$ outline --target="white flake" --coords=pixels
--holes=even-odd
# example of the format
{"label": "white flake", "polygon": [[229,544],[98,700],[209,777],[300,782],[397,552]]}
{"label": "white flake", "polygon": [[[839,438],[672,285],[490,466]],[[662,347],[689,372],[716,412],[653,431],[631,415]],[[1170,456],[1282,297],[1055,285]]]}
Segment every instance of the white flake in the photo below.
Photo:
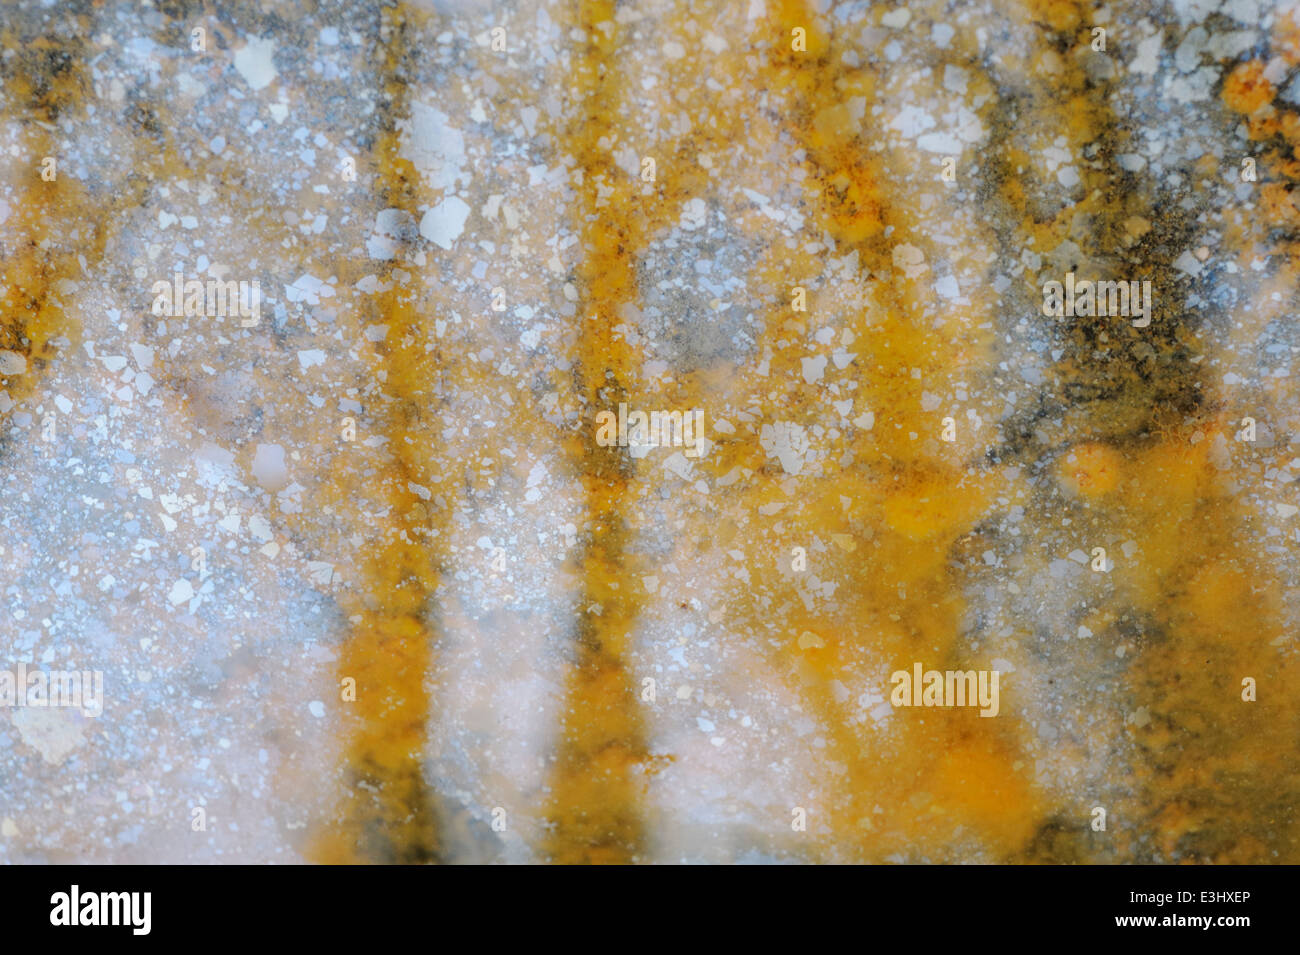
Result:
{"label": "white flake", "polygon": [[801,359],[802,373],[805,382],[812,384],[823,379],[828,360],[824,355]]}
{"label": "white flake", "polygon": [[466,223],[470,208],[463,200],[456,196],[451,196],[425,213],[420,222],[419,230],[421,235],[446,250],[450,249],[453,241],[459,237]]}
{"label": "white flake", "polygon": [[462,134],[450,125],[448,115],[435,108],[417,101],[412,104],[410,120],[398,123],[402,132],[399,155],[412,163],[432,188],[447,191],[453,190],[459,181],[468,182],[469,178],[464,169],[466,162],[465,146]]}
{"label": "white flake", "polygon": [[243,48],[237,51],[234,56],[234,65],[253,91],[262,90],[274,80],[277,74],[272,59],[276,44],[273,39],[250,38]]}
{"label": "white flake", "polygon": [[786,473],[797,475],[802,470],[809,445],[806,430],[796,423],[779,421],[774,424],[763,424],[760,434],[760,444],[770,457],[777,457]]}
{"label": "white flake", "polygon": [[283,488],[288,483],[288,475],[284,458],[284,448],[278,444],[263,444],[259,443],[256,447],[255,455],[252,464],[252,472],[255,480],[267,491],[276,492]]}
{"label": "white flake", "polygon": [[188,601],[194,597],[194,591],[192,586],[188,580],[183,578],[177,580],[172,586],[168,599],[171,604],[175,606]]}

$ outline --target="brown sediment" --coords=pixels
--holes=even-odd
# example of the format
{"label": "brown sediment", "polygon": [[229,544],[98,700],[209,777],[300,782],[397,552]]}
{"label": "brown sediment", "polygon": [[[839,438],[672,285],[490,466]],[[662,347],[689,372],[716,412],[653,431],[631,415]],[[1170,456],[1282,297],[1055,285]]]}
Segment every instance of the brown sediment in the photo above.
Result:
{"label": "brown sediment", "polygon": [[[1173,262],[1196,229],[1157,187],[1155,195],[1120,189],[1108,164],[1079,163],[1081,199],[1046,219],[1034,216],[1020,184],[1003,169],[996,199],[1044,254],[1068,237],[1080,242],[1083,254],[1111,273],[1083,278],[1151,278],[1157,304],[1150,328],[1136,329],[1126,316],[1066,319],[1067,354],[1052,368],[1053,386],[1045,403],[1064,416],[1049,445],[1019,448],[1031,460],[1069,448],[1057,465],[1057,481],[1075,497],[1090,535],[1104,541],[1135,540],[1139,550],[1113,570],[1114,593],[1094,614],[1108,628],[1099,636],[1132,659],[1125,672],[1123,737],[1090,741],[1117,755],[1130,745],[1134,751],[1111,765],[1112,818],[1104,841],[1077,824],[1035,841],[1026,858],[1038,861],[1100,860],[1249,862],[1294,861],[1297,852],[1295,742],[1300,736],[1300,711],[1284,688],[1295,685],[1295,656],[1285,657],[1276,572],[1259,553],[1247,510],[1210,457],[1216,434],[1232,436],[1237,413],[1209,389],[1198,357],[1217,344],[1213,334],[1172,304],[1180,293]],[[1077,156],[1088,143],[1102,143],[1104,158],[1124,151],[1118,124],[1107,103],[1110,86],[1089,81],[1080,57],[1067,60],[1051,97],[1066,104],[1059,123]],[[1230,74],[1222,92],[1226,105],[1251,115],[1259,139],[1276,132],[1261,115],[1271,94],[1256,65],[1244,64]],[[1086,37],[1087,24],[1078,5],[1029,3],[1025,11],[1059,32]],[[1249,675],[1272,688],[1267,704],[1242,702],[1240,680]],[[1147,214],[1151,219],[1141,236],[1125,239],[1125,221]],[[1295,268],[1286,265],[1278,279],[1287,300],[1296,287]],[[1190,173],[1197,178],[1213,175],[1215,161],[1208,155]],[[1243,239],[1241,256],[1248,261],[1255,247]]]}
{"label": "brown sediment", "polygon": [[[1063,347],[1029,416],[1004,422],[999,460],[1020,463],[1056,484],[1051,492],[1035,491],[1026,501],[1040,523],[1055,521],[1065,494],[1079,548],[1124,541],[1113,506],[1125,477],[1124,461],[1151,436],[1174,426],[1199,405],[1201,395],[1187,328],[1172,322],[1157,293],[1150,327],[1138,330],[1127,316],[1052,319],[1041,316],[1041,280],[1063,281],[1068,270],[1087,280],[1143,278],[1159,291],[1174,282],[1173,263],[1188,228],[1178,215],[1163,215],[1142,235],[1131,234],[1127,224],[1150,212],[1151,195],[1131,186],[1115,170],[1115,157],[1127,151],[1127,133],[1109,105],[1114,83],[1089,75],[1091,51],[1089,24],[1081,4],[1029,2],[1008,9],[1008,17],[1034,38],[1003,68],[1019,76],[1050,75],[1050,88],[1037,83],[1013,91],[999,109],[984,174],[996,220],[1002,222],[999,240],[1009,259],[1028,249],[1044,257],[1040,270],[1026,269],[1018,300],[1031,320],[1056,324]],[[1037,820],[1033,842],[1007,855],[1008,861],[1056,863],[1118,861],[1131,858],[1139,832],[1124,807],[1133,796],[1134,754],[1124,735],[1125,709],[1135,705],[1120,680],[1121,689],[1095,701],[1074,700],[1073,728],[1056,740],[1057,758],[1084,769],[1069,786],[1057,784],[1058,803]],[[1100,638],[1096,644],[1070,647],[1055,634],[1034,659],[1045,671],[1091,669],[1102,686],[1117,633],[1137,612],[1116,588],[1083,600],[1080,610]],[[1033,172],[1035,151],[1052,138],[1048,132],[1064,136],[1079,181],[1069,193],[1056,182],[1037,183]],[[1068,239],[1078,243],[1080,260],[1048,264],[1049,254]],[[1092,831],[1089,812],[1100,803],[1110,816],[1105,833]],[[1011,127],[1006,113],[1039,117],[1024,134]],[[1126,571],[1118,570],[1100,585],[1110,586]]]}
{"label": "brown sediment", "polygon": [[[1127,177],[1116,170],[1115,157],[1129,149],[1129,134],[1109,103],[1115,81],[1094,81],[1087,72],[1088,57],[1106,55],[1091,51],[1087,18],[1080,3],[1024,3],[1023,13],[1040,33],[1049,22],[1058,37],[1046,36],[1025,54],[1024,67],[1028,73],[1042,57],[1053,56],[1056,70],[1051,89],[1023,106],[1039,111],[1066,138],[1079,178],[1076,202],[1062,194],[1059,209],[1032,209],[1016,166],[1029,164],[1024,153],[1007,147],[997,155],[991,175],[998,185],[994,198],[1005,218],[1021,224],[1012,240],[1045,256],[1065,240],[1075,240],[1085,261],[1062,264],[1061,282],[1065,271],[1078,270],[1080,279],[1109,279],[1129,276],[1149,279],[1157,291],[1172,290],[1179,275],[1172,264],[1195,226],[1158,186],[1149,192],[1127,185]],[[1201,398],[1201,371],[1193,361],[1193,321],[1168,304],[1173,295],[1156,295],[1150,327],[1136,328],[1128,316],[1064,318],[1065,355],[1053,366],[1049,404],[1063,416],[1056,440],[1094,436],[1120,442],[1181,423],[1185,415],[1195,413]],[[1025,294],[1032,307],[1041,303],[1040,276],[1026,272]],[[1125,223],[1149,215],[1150,227],[1139,235],[1130,232]],[[1058,39],[1069,45],[1064,56],[1057,56]],[[1084,157],[1089,144],[1095,149],[1096,161]],[[1054,182],[1043,191],[1062,192]],[[1162,206],[1159,216],[1152,213],[1153,203]]]}
{"label": "brown sediment", "polygon": [[[1259,508],[1242,499],[1238,476],[1285,468],[1293,458],[1285,439],[1299,423],[1285,409],[1296,393],[1289,380],[1265,385],[1256,400],[1231,402],[1228,396],[1208,395],[1203,409],[1132,462],[1125,515],[1143,549],[1132,598],[1155,621],[1155,638],[1136,660],[1130,677],[1135,696],[1146,708],[1132,731],[1142,754],[1139,796],[1130,807],[1147,835],[1139,852],[1142,861],[1176,860],[1224,864],[1300,862],[1300,700],[1296,696],[1300,668],[1284,605],[1293,582],[1283,575],[1295,559],[1293,550],[1280,556],[1260,525]],[[1220,333],[1253,345],[1270,322],[1285,318],[1300,286],[1294,211],[1270,202],[1279,192],[1295,190],[1300,174],[1291,157],[1300,140],[1298,111],[1275,100],[1275,89],[1262,76],[1262,61],[1240,63],[1226,75],[1221,95],[1223,106],[1247,119],[1250,138],[1271,147],[1260,157],[1258,190],[1264,215],[1226,210],[1240,269],[1261,253],[1281,262],[1247,306],[1234,313],[1234,328]],[[1274,52],[1296,67],[1300,54],[1291,42],[1296,26],[1293,13],[1274,24]],[[1278,436],[1272,446],[1238,439],[1243,417],[1250,416]],[[1218,437],[1227,438],[1228,460],[1215,456]],[[1246,701],[1245,679],[1254,680],[1256,701]]]}
{"label": "brown sediment", "polygon": [[[443,522],[408,486],[435,484],[421,450],[437,439],[436,416],[440,402],[435,386],[443,360],[440,349],[424,350],[429,337],[421,319],[429,295],[416,275],[407,286],[391,279],[391,262],[381,276],[391,288],[373,297],[373,320],[402,331],[376,350],[375,374],[389,400],[375,400],[367,411],[374,428],[388,437],[392,460],[376,496],[384,507],[384,526],[360,557],[359,588],[342,588],[336,599],[353,626],[338,659],[338,680],[355,680],[355,701],[342,703],[346,733],[344,783],[348,792],[338,818],[318,828],[308,854],[321,863],[427,863],[441,861],[436,800],[425,780],[423,757],[431,702],[426,684],[435,663],[429,602],[441,576],[436,547]],[[408,7],[384,11],[381,72],[390,115],[378,138],[372,158],[382,208],[415,209],[421,199],[418,172],[399,155],[400,137],[395,118],[409,113],[408,86],[397,74],[421,21]],[[338,483],[324,490],[322,499],[344,509],[358,506],[348,487]],[[339,471],[350,480],[365,480],[351,465]],[[349,286],[361,276],[341,265]]]}
{"label": "brown sediment", "polygon": [[[1132,461],[1125,523],[1143,549],[1129,592],[1134,606],[1152,621],[1128,676],[1135,703],[1143,708],[1129,729],[1141,753],[1136,772],[1137,794],[1124,808],[1136,820],[1144,838],[1134,853],[1140,861],[1185,861],[1227,863],[1295,862],[1300,856],[1300,773],[1295,766],[1300,713],[1293,690],[1300,672],[1281,613],[1286,582],[1261,551],[1262,537],[1250,527],[1251,516],[1211,459],[1212,439],[1193,443],[1193,428],[1232,433],[1233,420],[1206,416]],[[1255,680],[1257,702],[1244,701],[1242,680]],[[1234,455],[1236,467],[1249,467],[1252,455],[1245,451]],[[1283,467],[1291,454],[1261,453]]]}

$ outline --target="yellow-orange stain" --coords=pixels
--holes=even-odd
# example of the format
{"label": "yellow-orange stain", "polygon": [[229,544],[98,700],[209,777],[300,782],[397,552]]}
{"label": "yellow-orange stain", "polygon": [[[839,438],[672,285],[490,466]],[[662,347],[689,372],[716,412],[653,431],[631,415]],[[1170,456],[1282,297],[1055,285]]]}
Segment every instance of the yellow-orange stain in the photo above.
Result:
{"label": "yellow-orange stain", "polygon": [[[892,247],[906,239],[914,215],[890,205],[891,180],[869,147],[871,131],[853,123],[842,103],[855,95],[874,101],[875,79],[866,71],[841,66],[828,24],[804,3],[782,1],[770,12],[764,86],[783,92],[781,121],[806,153],[804,182],[812,229],[826,229],[839,244],[838,255],[854,250],[874,278],[864,283],[864,297],[840,321],[853,333],[861,407],[878,410],[894,427],[860,431],[850,442],[855,461],[850,467],[825,459],[820,479],[802,478],[797,510],[782,518],[783,533],[792,544],[818,537],[840,539],[818,574],[844,581],[832,613],[810,613],[796,597],[795,585],[762,568],[755,591],[733,593],[728,602],[729,623],[739,631],[784,632],[785,657],[771,660],[817,717],[827,743],[815,844],[789,841],[786,848],[812,858],[882,860],[899,851],[920,857],[942,852],[963,829],[999,852],[1012,852],[1030,838],[1037,822],[1039,797],[1015,766],[1019,759],[1012,734],[971,712],[900,713],[884,734],[865,728],[856,703],[838,700],[835,687],[865,666],[906,668],[920,658],[930,667],[974,667],[958,650],[963,605],[948,566],[947,552],[983,511],[1000,480],[969,461],[978,444],[968,432],[950,447],[938,443],[939,418],[921,411],[923,379],[956,373],[985,359],[982,341],[954,323],[936,327],[917,318],[923,302],[918,288],[893,270]],[[742,465],[760,474],[736,509],[751,523],[761,505],[787,501],[781,467],[744,442],[723,439],[710,466],[718,475]],[[766,415],[797,421],[815,416],[825,396],[799,384],[798,355],[773,349],[771,381],[788,383],[764,405]],[[817,259],[783,252],[761,264],[758,285],[784,290],[820,268]],[[785,302],[773,303],[766,341],[807,330]],[[807,29],[807,52],[791,50],[788,37],[794,25]]]}
{"label": "yellow-orange stain", "polygon": [[1122,457],[1116,449],[1098,442],[1086,442],[1072,448],[1064,454],[1057,468],[1058,479],[1064,488],[1078,496],[1091,497],[1102,495],[1114,490],[1119,480]]}
{"label": "yellow-orange stain", "polygon": [[[580,311],[575,380],[585,419],[566,447],[581,481],[586,514],[585,539],[575,565],[579,578],[577,634],[566,678],[562,717],[544,813],[550,828],[541,848],[550,861],[562,864],[633,862],[644,854],[643,796],[647,758],[638,690],[627,669],[626,657],[641,601],[628,567],[626,513],[632,502],[632,474],[623,449],[598,447],[594,439],[594,415],[633,399],[632,386],[644,355],[614,328],[621,323],[618,307],[637,300],[635,257],[644,246],[653,202],[641,199],[639,182],[617,168],[601,140],[615,131],[619,119],[623,82],[616,69],[622,28],[614,22],[615,4],[609,0],[585,0],[574,9],[572,26],[583,32],[569,78],[572,116],[556,134],[562,151],[576,159],[583,177],[575,187],[575,225],[584,255],[577,267]],[[602,201],[602,189],[613,190]]]}
{"label": "yellow-orange stain", "polygon": [[[59,302],[58,282],[84,276],[78,253],[90,264],[102,255],[104,232],[86,212],[90,206],[84,187],[64,168],[57,137],[48,131],[61,112],[82,108],[86,91],[85,52],[80,42],[56,40],[48,37],[22,37],[10,28],[0,35],[0,46],[18,54],[4,65],[6,94],[18,108],[22,126],[18,155],[11,160],[22,168],[21,193],[5,223],[4,257],[0,266],[0,349],[21,356],[27,367],[23,373],[4,376],[0,383],[16,404],[32,393],[41,371],[57,357],[59,349],[54,340],[65,336],[74,346],[79,333],[78,322]],[[42,179],[42,161],[48,156],[56,161],[54,180]]]}
{"label": "yellow-orange stain", "polygon": [[1275,93],[1273,86],[1264,77],[1264,64],[1257,59],[1240,64],[1225,79],[1221,95],[1225,104],[1235,111],[1246,114],[1252,114],[1273,100]]}
{"label": "yellow-orange stain", "polygon": [[[431,484],[426,448],[437,442],[435,382],[444,360],[438,348],[427,352],[426,296],[418,277],[407,285],[392,280],[389,266],[390,289],[373,297],[373,322],[390,324],[396,333],[377,352],[373,367],[387,400],[372,403],[392,453],[389,469],[373,492],[393,516],[359,557],[361,587],[343,589],[336,598],[354,626],[339,656],[338,677],[355,680],[356,702],[341,704],[346,731],[344,783],[348,792],[337,818],[324,821],[313,837],[309,855],[322,863],[392,862],[417,863],[438,861],[440,850],[436,805],[424,779],[423,756],[431,704],[427,684],[434,660],[429,601],[440,577],[434,543],[443,523],[440,511],[427,507],[408,484]],[[396,124],[390,124],[371,156],[385,207],[415,208],[420,198],[418,172],[400,155]],[[385,12],[382,76],[396,117],[407,110],[407,84],[396,75],[410,36],[420,28],[421,17],[407,7]],[[353,482],[366,480],[358,465],[348,463],[341,449],[336,482],[322,489],[318,501],[363,522]],[[374,263],[338,263],[344,282],[354,284]]]}

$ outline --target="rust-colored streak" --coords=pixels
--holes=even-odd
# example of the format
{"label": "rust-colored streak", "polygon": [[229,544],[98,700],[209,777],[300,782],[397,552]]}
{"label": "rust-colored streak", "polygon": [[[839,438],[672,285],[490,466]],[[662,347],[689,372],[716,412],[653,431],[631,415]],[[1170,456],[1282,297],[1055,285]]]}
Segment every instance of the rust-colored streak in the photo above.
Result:
{"label": "rust-colored streak", "polygon": [[[819,839],[809,856],[876,862],[900,852],[912,858],[944,858],[954,840],[977,838],[996,855],[1014,851],[1031,837],[1042,801],[1033,784],[1019,774],[1020,748],[1005,720],[981,720],[964,711],[900,712],[885,738],[866,728],[855,704],[836,700],[836,681],[877,660],[902,669],[917,659],[939,668],[975,666],[963,653],[964,600],[946,556],[972,527],[1002,482],[980,462],[980,446],[969,434],[949,447],[935,446],[936,416],[922,413],[923,382],[961,376],[986,357],[987,343],[955,319],[933,320],[924,315],[920,288],[894,269],[893,248],[916,237],[915,214],[890,200],[900,186],[869,147],[874,131],[851,122],[842,102],[855,94],[875,103],[877,79],[867,71],[843,66],[842,50],[827,23],[806,3],[790,0],[770,10],[767,59],[776,88],[787,92],[789,130],[805,152],[805,185],[813,222],[836,240],[839,255],[856,250],[868,298],[842,320],[854,335],[862,406],[883,412],[887,425],[852,437],[852,465],[825,460],[819,487],[788,522],[791,543],[839,535],[849,552],[824,556],[847,586],[834,615],[807,613],[790,585],[768,584],[770,599],[787,609],[773,635],[783,647],[777,663],[818,717],[828,745]],[[784,400],[783,417],[821,400],[813,389],[797,389]],[[799,325],[784,306],[770,318],[773,339]],[[761,604],[746,611],[748,625],[772,633],[771,612]],[[792,49],[794,27],[806,30],[807,50]],[[792,356],[785,380],[800,380]]]}
{"label": "rust-colored streak", "polygon": [[[98,262],[104,247],[104,229],[90,227],[90,218],[82,216],[88,205],[84,187],[68,174],[53,131],[61,113],[82,106],[87,85],[84,73],[85,51],[81,42],[22,36],[8,29],[0,39],[4,49],[19,52],[3,66],[7,97],[21,108],[24,117],[19,152],[23,183],[21,196],[4,225],[4,237],[0,252],[0,349],[21,357],[27,369],[0,377],[0,383],[15,403],[32,393],[41,371],[58,356],[57,338],[77,336],[76,324],[60,303],[56,282],[83,275],[78,252],[89,262]],[[55,159],[54,179],[42,179],[43,159]]]}
{"label": "rust-colored streak", "polygon": [[[570,80],[574,117],[559,134],[560,146],[578,160],[583,180],[575,188],[577,226],[585,256],[579,267],[580,329],[575,377],[585,419],[579,435],[568,440],[582,483],[588,517],[584,545],[576,563],[582,580],[577,606],[577,637],[567,679],[565,705],[546,813],[553,826],[542,850],[556,863],[624,863],[638,861],[645,849],[640,800],[644,792],[643,765],[647,755],[636,689],[625,664],[629,638],[640,607],[626,569],[628,537],[624,514],[631,501],[632,473],[622,449],[597,446],[591,421],[597,411],[629,400],[630,382],[640,359],[637,349],[615,331],[619,306],[636,298],[635,253],[645,242],[645,219],[627,176],[616,169],[600,141],[616,128],[622,84],[614,65],[620,37],[611,0],[585,0],[576,10],[574,23],[586,36],[575,56]],[[613,195],[600,202],[601,186],[613,187]]]}
{"label": "rust-colored streak", "polygon": [[[427,688],[430,669],[435,665],[428,603],[441,574],[432,545],[439,522],[407,485],[429,483],[424,447],[436,438],[436,428],[422,422],[439,405],[433,390],[442,358],[438,351],[425,352],[426,331],[420,318],[425,297],[417,277],[410,285],[388,280],[389,290],[373,297],[373,321],[416,333],[399,335],[376,356],[375,373],[388,400],[377,400],[371,412],[375,429],[388,436],[392,458],[378,497],[389,517],[360,560],[361,588],[344,590],[338,598],[353,627],[339,657],[339,681],[355,680],[355,700],[343,703],[348,736],[345,750],[347,795],[338,817],[317,831],[309,854],[323,863],[424,863],[440,861],[435,800],[425,781],[423,758],[431,702]],[[407,85],[397,74],[420,20],[408,8],[386,11],[381,37],[384,85],[391,104],[390,117],[374,149],[373,160],[384,207],[415,208],[420,199],[417,172],[399,154],[399,135],[394,118],[407,114]],[[359,506],[347,486],[341,483],[326,489],[324,498],[344,511]],[[346,481],[363,479],[352,466],[339,471]],[[382,277],[390,279],[391,263]]]}

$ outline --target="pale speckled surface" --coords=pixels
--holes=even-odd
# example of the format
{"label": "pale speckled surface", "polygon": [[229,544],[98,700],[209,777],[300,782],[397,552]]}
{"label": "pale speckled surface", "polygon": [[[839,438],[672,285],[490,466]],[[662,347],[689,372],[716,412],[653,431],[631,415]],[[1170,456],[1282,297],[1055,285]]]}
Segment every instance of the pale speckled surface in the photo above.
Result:
{"label": "pale speckled surface", "polygon": [[[1296,862],[1300,721],[1294,632],[1300,414],[1295,386],[1300,66],[1300,7],[1240,0],[1160,4],[1016,3],[652,3],[218,4],[200,17],[181,4],[3,2],[0,116],[0,429],[0,661],[104,670],[108,702],[95,721],[65,710],[0,712],[0,860],[11,862],[589,861]],[[704,409],[710,446],[702,457],[597,447],[593,418],[622,401],[643,409]],[[913,664],[1003,671],[1000,715],[891,707],[889,675]],[[1041,287],[1072,269],[1082,277],[1152,281],[1153,323],[1044,317]],[[262,319],[150,315],[151,284],[184,275],[259,281]],[[190,51],[186,31],[202,22],[209,49]],[[40,180],[44,155],[59,158],[57,181]],[[1258,702],[1240,701],[1244,676],[1258,680]],[[790,50],[791,27],[808,30],[808,50]],[[1107,548],[1109,571],[1089,569],[1095,546]],[[791,310],[791,287],[807,289],[807,312]]]}

